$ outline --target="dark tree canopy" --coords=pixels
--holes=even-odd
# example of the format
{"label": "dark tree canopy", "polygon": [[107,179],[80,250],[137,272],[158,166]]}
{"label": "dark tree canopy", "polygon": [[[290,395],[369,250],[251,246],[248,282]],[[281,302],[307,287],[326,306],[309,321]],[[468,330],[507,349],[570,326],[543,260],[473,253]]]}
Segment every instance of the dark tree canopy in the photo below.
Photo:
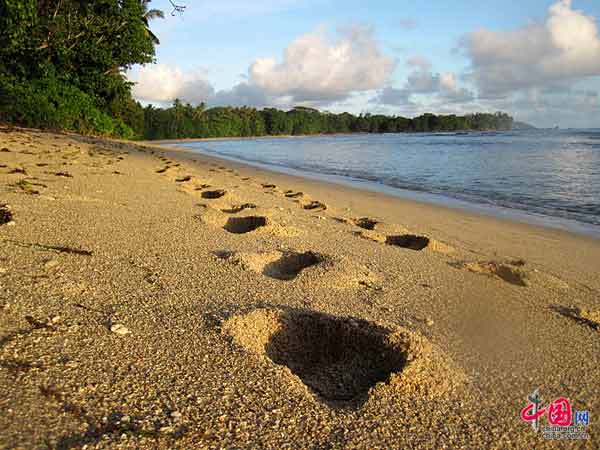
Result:
{"label": "dark tree canopy", "polygon": [[83,132],[92,131],[119,134],[125,130],[125,125],[109,115],[118,101],[131,101],[130,86],[121,72],[135,64],[147,63],[153,61],[155,37],[148,29],[148,20],[158,15],[154,10],[148,10],[148,1],[132,0],[96,0],[92,2],[69,0],[0,0],[0,120],[22,123],[32,126],[45,126],[72,129]]}
{"label": "dark tree canopy", "polygon": [[136,131],[147,139],[160,139],[263,136],[268,135],[300,135],[346,133],[357,133],[432,132],[474,130],[478,131],[497,130],[508,130],[512,128],[513,118],[504,113],[487,114],[480,113],[463,116],[426,114],[412,119],[396,116],[374,115],[367,114],[356,116],[349,113],[337,114],[319,111],[311,108],[297,107],[287,111],[270,108],[260,110],[248,107],[235,108],[229,107],[217,107],[205,110],[204,105],[194,106],[176,101],[172,107],[164,109],[149,106],[144,109],[144,129]]}

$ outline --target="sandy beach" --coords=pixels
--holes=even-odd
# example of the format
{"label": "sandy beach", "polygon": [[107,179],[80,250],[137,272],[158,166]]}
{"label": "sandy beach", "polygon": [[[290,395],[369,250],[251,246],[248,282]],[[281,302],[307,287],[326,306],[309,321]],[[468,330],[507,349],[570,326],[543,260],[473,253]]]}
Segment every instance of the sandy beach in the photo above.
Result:
{"label": "sandy beach", "polygon": [[[600,240],[588,237],[262,170],[173,148],[5,127],[0,136],[0,448],[265,449],[463,449],[598,448],[600,440]],[[588,439],[565,443],[546,438],[519,418],[529,395],[538,388],[544,406],[561,397],[569,398],[573,411],[589,411]]]}

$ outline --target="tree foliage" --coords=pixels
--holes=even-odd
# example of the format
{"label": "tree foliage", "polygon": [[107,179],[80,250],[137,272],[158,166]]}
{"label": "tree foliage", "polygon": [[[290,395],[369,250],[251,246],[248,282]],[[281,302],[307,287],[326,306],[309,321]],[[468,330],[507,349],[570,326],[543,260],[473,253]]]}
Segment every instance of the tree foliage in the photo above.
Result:
{"label": "tree foliage", "polygon": [[117,102],[131,102],[130,85],[121,72],[135,64],[152,62],[154,54],[154,40],[148,29],[148,20],[157,14],[148,9],[146,0],[96,0],[92,2],[76,0],[0,0],[0,120],[27,124],[31,126],[51,126],[79,131],[113,134],[119,133],[130,134],[122,119],[115,119],[112,113]]}
{"label": "tree foliage", "polygon": [[144,129],[136,129],[137,134],[147,139],[211,138],[216,137],[242,137],[272,135],[300,135],[346,133],[387,133],[410,132],[432,132],[474,130],[480,131],[493,130],[508,130],[512,128],[513,118],[504,113],[499,112],[494,114],[480,113],[465,116],[425,114],[412,119],[396,116],[362,114],[357,116],[349,113],[336,114],[303,107],[297,107],[287,111],[270,108],[259,110],[248,107],[235,108],[231,107],[218,107],[205,110],[204,104],[196,107],[177,101],[169,108],[164,109],[148,106],[143,110]]}

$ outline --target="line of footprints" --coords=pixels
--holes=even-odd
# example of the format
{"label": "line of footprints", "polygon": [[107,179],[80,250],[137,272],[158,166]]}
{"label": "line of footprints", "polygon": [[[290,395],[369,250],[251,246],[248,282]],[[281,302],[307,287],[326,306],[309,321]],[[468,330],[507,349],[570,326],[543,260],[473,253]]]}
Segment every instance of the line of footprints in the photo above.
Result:
{"label": "line of footprints", "polygon": [[[311,251],[305,252],[286,251],[252,255],[238,255],[228,252],[215,252],[217,256],[237,263],[275,279],[282,280],[292,280],[303,270],[309,267],[326,264],[328,260],[325,256]],[[352,226],[354,236],[381,244],[397,247],[414,251],[430,250],[451,257],[455,250],[452,246],[427,236],[411,233],[407,230],[391,234],[381,232],[381,228],[386,228],[382,222],[368,217],[353,218],[315,216],[324,219],[326,218]],[[524,260],[507,259],[499,261],[471,261],[453,260],[448,263],[451,267],[498,279],[515,286],[525,287],[533,282],[540,281],[547,285],[549,280],[556,288],[566,289],[570,286],[558,278],[535,269],[528,269]],[[260,215],[243,215],[245,216],[209,219],[205,222],[218,226],[232,234],[244,234],[260,230],[268,231],[274,234],[291,235],[293,231],[283,229],[267,217]],[[303,192],[291,190],[281,191],[274,183],[259,183],[265,194],[274,195],[280,194],[285,198],[299,204],[301,209],[312,212],[322,212],[327,210],[327,205],[317,200],[312,200]],[[208,184],[195,184],[187,190],[198,191],[203,200],[215,200],[227,198],[228,192],[224,189],[216,188]],[[150,150],[163,164],[156,172],[163,175],[182,170],[181,164],[173,162],[163,155]],[[232,215],[258,208],[254,203],[241,203],[218,209],[221,213]],[[246,182],[252,180],[248,177],[243,177],[233,169],[213,164],[209,172],[228,173]],[[186,185],[195,178],[191,175],[175,175],[174,181],[179,185]],[[199,204],[204,210],[215,209],[205,204]],[[358,284],[369,285],[372,283],[361,280]]]}

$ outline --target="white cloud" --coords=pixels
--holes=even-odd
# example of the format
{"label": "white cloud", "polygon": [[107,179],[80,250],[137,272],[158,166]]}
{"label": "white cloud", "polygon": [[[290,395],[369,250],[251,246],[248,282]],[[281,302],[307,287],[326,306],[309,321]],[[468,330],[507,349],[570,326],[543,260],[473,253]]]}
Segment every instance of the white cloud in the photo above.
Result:
{"label": "white cloud", "polygon": [[231,89],[218,91],[213,97],[209,99],[209,103],[216,105],[239,106],[248,106],[261,107],[273,104],[274,100],[268,97],[262,89],[250,84],[244,82],[236,85]]}
{"label": "white cloud", "polygon": [[442,73],[439,77],[439,85],[441,89],[447,92],[451,93],[456,92],[459,90],[457,82],[454,73]]}
{"label": "white cloud", "polygon": [[278,62],[272,58],[258,59],[249,68],[249,82],[259,87],[269,94],[276,96],[290,96],[294,102],[312,101],[331,102],[347,98],[353,93],[380,88],[386,83],[395,66],[395,61],[381,53],[371,31],[360,27],[351,27],[340,30],[341,38],[333,44],[327,40],[323,30],[318,30],[298,38],[285,49],[282,61]]}
{"label": "white cloud", "polygon": [[134,97],[140,100],[151,103],[155,102],[165,104],[170,103],[177,98],[187,102],[196,104],[210,99],[214,94],[214,89],[210,83],[204,79],[202,72],[198,71],[183,72],[180,68],[161,64],[141,66],[137,72],[132,74],[130,78],[135,83],[132,90]]}
{"label": "white cloud", "polygon": [[383,105],[404,106],[408,105],[412,103],[410,99],[411,93],[409,89],[403,88],[400,89],[388,86],[379,91],[376,96],[370,100],[371,103]]}
{"label": "white cloud", "polygon": [[168,106],[176,99],[196,105],[203,102],[212,106],[220,105],[235,106],[248,106],[262,107],[277,104],[278,99],[268,95],[263,89],[255,85],[244,82],[239,83],[230,89],[216,91],[210,82],[206,80],[204,72],[199,70],[186,72],[176,65],[172,67],[164,64],[155,64],[141,67],[129,75],[130,80],[135,83],[132,90],[133,95],[136,99],[144,102]]}
{"label": "white cloud", "polygon": [[572,9],[571,0],[559,0],[549,8],[548,15],[543,22],[534,22],[528,25],[514,30],[497,32],[484,29],[468,34],[464,39],[462,44],[472,64],[472,77],[478,86],[481,97],[499,97],[518,89],[534,87],[562,80],[575,80],[600,75],[600,40],[595,19],[581,11]]}
{"label": "white cloud", "polygon": [[178,68],[161,64],[144,66],[130,78],[136,83],[133,89],[134,96],[140,100],[167,104],[178,98],[185,102],[195,103],[204,102],[214,105],[227,105],[274,106],[285,107],[294,105],[323,106],[347,99],[354,94],[383,87],[394,69],[396,61],[381,54],[371,31],[361,27],[348,27],[340,30],[340,39],[330,44],[322,29],[304,35],[294,41],[285,49],[280,62],[272,58],[258,59],[251,64],[248,70],[247,81],[238,84],[230,89],[216,92],[200,71],[185,72]]}
{"label": "white cloud", "polygon": [[523,90],[499,100],[483,101],[483,105],[490,104],[499,109],[518,112],[518,119],[545,127],[550,127],[556,124],[563,126],[592,127],[598,127],[598,112],[600,108],[600,96],[597,91],[578,87],[571,87],[564,85],[555,85],[545,88],[534,88]]}
{"label": "white cloud", "polygon": [[407,65],[414,68],[409,74],[403,88],[394,88],[389,86],[379,91],[377,95],[372,101],[372,103],[397,106],[410,107],[414,106],[414,96],[419,95],[426,95],[432,100],[447,102],[467,102],[473,100],[473,94],[468,90],[459,86],[456,76],[452,72],[438,73],[434,73],[431,69],[432,65],[428,60],[422,57],[417,56],[407,59]]}

